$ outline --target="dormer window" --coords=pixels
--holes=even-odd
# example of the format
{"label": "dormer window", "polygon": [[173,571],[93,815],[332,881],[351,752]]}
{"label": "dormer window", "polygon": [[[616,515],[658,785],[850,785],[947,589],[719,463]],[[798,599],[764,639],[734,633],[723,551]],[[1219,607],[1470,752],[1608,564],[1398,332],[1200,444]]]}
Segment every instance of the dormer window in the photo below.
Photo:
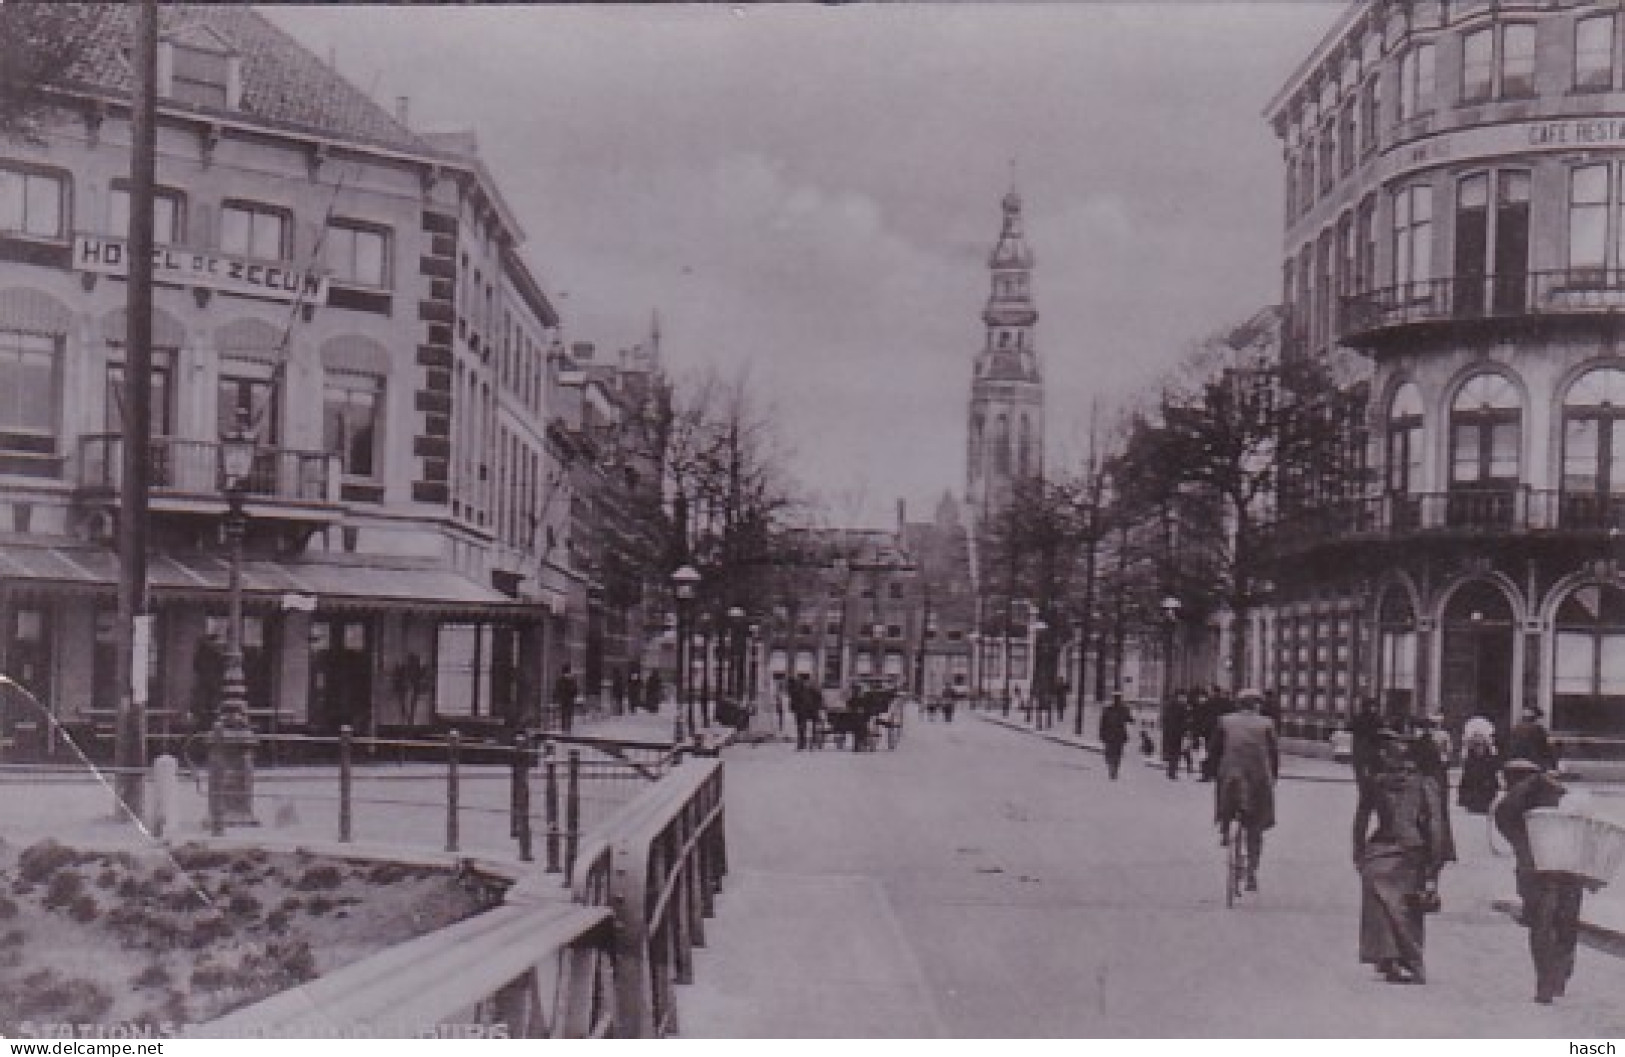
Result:
{"label": "dormer window", "polygon": [[241,101],[241,59],[225,40],[205,27],[185,27],[161,42],[159,58],[159,84],[162,97],[176,102],[213,109],[237,109]]}

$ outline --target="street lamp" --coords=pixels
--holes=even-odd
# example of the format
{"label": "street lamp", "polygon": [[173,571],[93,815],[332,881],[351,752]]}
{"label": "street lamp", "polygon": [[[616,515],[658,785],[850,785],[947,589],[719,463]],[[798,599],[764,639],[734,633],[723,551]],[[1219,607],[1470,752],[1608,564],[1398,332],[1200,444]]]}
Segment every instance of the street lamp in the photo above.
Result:
{"label": "street lamp", "polygon": [[1164,700],[1172,700],[1174,678],[1173,661],[1177,623],[1182,604],[1177,596],[1170,594],[1163,597],[1160,606],[1165,617],[1164,672]]}
{"label": "street lamp", "polygon": [[1028,701],[1029,721],[1035,719],[1041,724],[1048,718],[1050,706],[1048,696],[1050,688],[1044,681],[1044,671],[1039,663],[1039,653],[1043,632],[1047,630],[1048,624],[1039,617],[1029,623],[1028,659],[1029,687]]}
{"label": "street lamp", "polygon": [[967,638],[971,645],[972,675],[971,683],[974,691],[973,708],[979,709],[982,704],[983,678],[982,636],[979,631],[975,630],[968,633]]}
{"label": "street lamp", "polygon": [[677,656],[678,704],[677,713],[678,740],[682,740],[685,713],[689,732],[695,729],[691,688],[691,651],[689,609],[701,576],[691,565],[684,564],[672,573],[671,577],[677,605],[678,634],[677,639]]}
{"label": "street lamp", "polygon": [[733,605],[725,612],[728,620],[727,637],[727,667],[726,692],[736,705],[740,703],[743,679],[742,666],[743,655],[742,642],[744,627],[745,611],[739,605]]}
{"label": "street lamp", "polygon": [[746,682],[747,700],[752,703],[756,701],[760,686],[760,673],[759,666],[761,645],[760,641],[761,625],[753,620],[747,627]]}
{"label": "street lamp", "polygon": [[220,441],[220,454],[228,509],[224,527],[229,548],[228,619],[222,698],[214,727],[210,750],[209,797],[211,828],[217,834],[227,825],[257,825],[253,812],[253,757],[258,744],[247,715],[243,652],[243,624],[241,571],[247,518],[244,507],[249,479],[257,452],[257,437],[248,425],[246,409],[238,409],[236,428]]}
{"label": "street lamp", "polygon": [[1084,730],[1084,713],[1087,653],[1087,644],[1085,640],[1085,620],[1080,616],[1073,619],[1074,639],[1077,651],[1075,660],[1076,680],[1076,699],[1073,726],[1075,736],[1082,737]]}

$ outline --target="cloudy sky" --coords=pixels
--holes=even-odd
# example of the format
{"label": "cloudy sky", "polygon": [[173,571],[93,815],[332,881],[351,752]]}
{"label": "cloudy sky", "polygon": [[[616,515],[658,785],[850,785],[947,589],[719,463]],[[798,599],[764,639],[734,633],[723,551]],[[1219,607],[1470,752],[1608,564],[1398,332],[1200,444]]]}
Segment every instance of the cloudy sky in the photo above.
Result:
{"label": "cloudy sky", "polygon": [[267,9],[267,14],[387,105],[406,95],[418,129],[468,128],[527,232],[526,255],[563,312],[568,337],[612,350],[641,340],[658,308],[668,364],[678,372],[706,363],[749,372],[753,387],[776,409],[799,476],[842,519],[885,517],[898,497],[922,516],[944,489],[962,487],[965,411],[1001,198],[1014,174],[1025,202],[1046,383],[1051,464],[1081,456],[1092,397],[1108,409],[1147,384],[1199,336],[1247,316],[1276,297],[1281,209],[1279,148],[1259,112],[1342,10],[1330,1],[788,6],[308,7]]}

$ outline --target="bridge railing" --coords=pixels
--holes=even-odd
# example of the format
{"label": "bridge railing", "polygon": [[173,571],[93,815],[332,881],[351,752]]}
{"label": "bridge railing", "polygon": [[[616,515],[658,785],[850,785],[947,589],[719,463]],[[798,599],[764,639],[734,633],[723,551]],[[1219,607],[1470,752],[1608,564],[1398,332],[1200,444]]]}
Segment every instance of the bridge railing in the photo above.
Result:
{"label": "bridge railing", "polygon": [[196,1028],[193,1034],[205,1037],[437,1037],[441,1038],[652,1037],[674,1033],[678,1024],[673,984],[692,980],[692,948],[703,941],[703,925],[726,867],[721,760],[695,758],[679,765],[621,810],[584,843],[565,882],[534,868],[508,890],[505,905],[395,947]]}

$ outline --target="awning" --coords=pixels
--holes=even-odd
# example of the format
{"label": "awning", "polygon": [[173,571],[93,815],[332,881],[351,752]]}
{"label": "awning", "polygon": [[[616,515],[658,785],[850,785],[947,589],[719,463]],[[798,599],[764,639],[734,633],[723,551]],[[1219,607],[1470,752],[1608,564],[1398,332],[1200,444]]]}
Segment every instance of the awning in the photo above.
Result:
{"label": "awning", "polygon": [[[285,595],[314,597],[316,610],[382,610],[412,608],[444,616],[540,618],[538,605],[517,601],[448,569],[417,565],[380,565],[325,562],[244,560],[241,576],[245,599],[254,604],[280,604]],[[0,587],[20,594],[115,593],[119,573],[116,553],[97,547],[45,547],[0,543]],[[193,600],[222,602],[229,586],[229,562],[219,555],[153,555],[148,562],[148,584],[155,602]]]}

